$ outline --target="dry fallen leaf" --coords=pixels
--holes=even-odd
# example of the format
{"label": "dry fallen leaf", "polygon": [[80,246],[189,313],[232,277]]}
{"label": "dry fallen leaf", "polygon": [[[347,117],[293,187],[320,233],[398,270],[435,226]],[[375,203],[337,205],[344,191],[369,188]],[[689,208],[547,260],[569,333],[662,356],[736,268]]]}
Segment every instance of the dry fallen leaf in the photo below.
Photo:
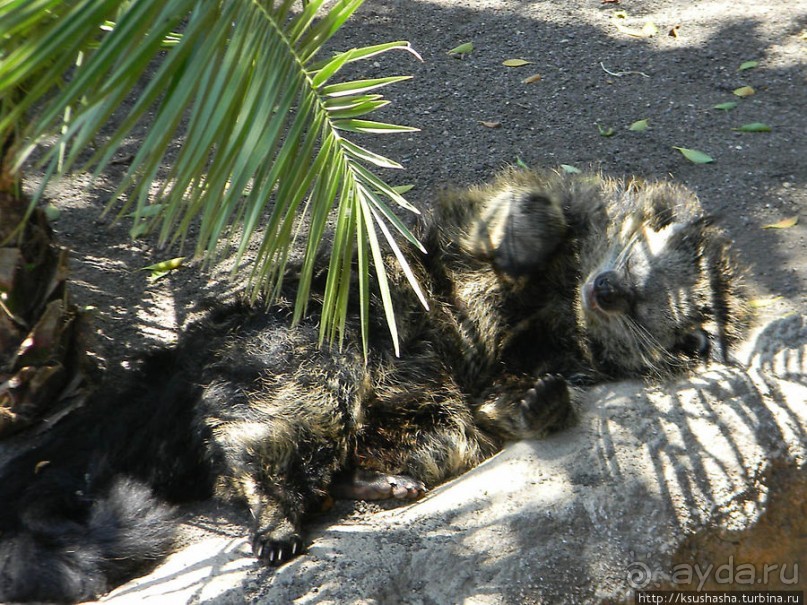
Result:
{"label": "dry fallen leaf", "polygon": [[604,127],[598,124],[597,123],[597,127],[600,135],[604,137],[610,137],[616,134],[616,131],[611,127]]}
{"label": "dry fallen leaf", "polygon": [[713,158],[707,154],[699,150],[673,146],[673,148],[677,150],[688,160],[696,164],[705,164],[714,162]]}
{"label": "dry fallen leaf", "polygon": [[466,54],[470,54],[474,50],[474,46],[472,42],[466,42],[446,52],[450,55],[456,58],[463,58]]}
{"label": "dry fallen leaf", "polygon": [[627,19],[628,15],[625,11],[617,11],[613,13],[613,18],[616,28],[621,32],[633,37],[644,38],[648,38],[657,35],[658,29],[652,21],[646,21],[641,29],[624,25],[623,22]]}
{"label": "dry fallen leaf", "polygon": [[647,129],[649,124],[647,119],[642,119],[637,121],[636,121],[630,125],[629,130],[635,132],[643,132]]}
{"label": "dry fallen leaf", "polygon": [[185,257],[177,257],[168,260],[160,262],[141,268],[141,270],[151,271],[150,277],[154,280],[162,278],[170,272],[182,267]]}
{"label": "dry fallen leaf", "polygon": [[642,37],[652,37],[658,35],[658,29],[656,25],[652,22],[648,21],[643,26],[641,30]]}
{"label": "dry fallen leaf", "polygon": [[542,78],[541,74],[540,74],[535,73],[537,74],[535,74],[524,79],[522,81],[523,84],[531,84],[540,81]]}
{"label": "dry fallen leaf", "polygon": [[502,124],[498,121],[480,121],[479,123],[484,126],[488,128],[500,128]]}
{"label": "dry fallen leaf", "polygon": [[752,95],[756,92],[753,87],[749,86],[744,86],[734,90],[733,93],[736,96],[741,97],[747,97]]}
{"label": "dry fallen leaf", "polygon": [[783,219],[775,223],[768,224],[761,227],[764,229],[785,229],[790,228],[794,226],[798,223],[799,219],[798,215]]}
{"label": "dry fallen leaf", "polygon": [[754,122],[750,123],[744,124],[737,128],[733,128],[732,130],[740,132],[751,133],[758,133],[771,132],[772,128],[768,125],[764,123],[760,122]]}
{"label": "dry fallen leaf", "polygon": [[502,65],[509,67],[519,67],[530,64],[532,62],[522,59],[516,58],[514,59],[508,59],[503,61]]}

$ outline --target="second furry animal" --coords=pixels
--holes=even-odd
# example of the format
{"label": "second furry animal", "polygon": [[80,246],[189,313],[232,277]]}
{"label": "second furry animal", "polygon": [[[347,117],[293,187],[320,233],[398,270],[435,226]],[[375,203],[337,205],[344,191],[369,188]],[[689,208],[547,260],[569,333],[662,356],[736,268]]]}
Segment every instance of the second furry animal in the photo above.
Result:
{"label": "second furry animal", "polygon": [[574,394],[593,382],[635,376],[663,378],[691,370],[709,358],[723,359],[746,325],[744,296],[728,237],[708,219],[692,192],[673,184],[612,181],[601,177],[509,171],[487,186],[444,194],[417,228],[428,254],[406,252],[431,304],[425,311],[392,261],[389,266],[401,340],[401,358],[395,357],[378,310],[366,362],[359,346],[358,313],[350,314],[343,349],[319,349],[316,312],[291,329],[291,302],[282,301],[265,310],[239,306],[218,311],[183,335],[175,348],[149,357],[128,384],[101,389],[85,408],[58,423],[40,447],[22,454],[1,470],[0,485],[0,600],[81,600],[99,595],[172,549],[173,521],[169,503],[214,495],[242,502],[251,513],[254,555],[271,565],[279,564],[304,551],[304,515],[319,509],[329,493],[353,498],[418,497],[425,489],[467,470],[496,452],[505,440],[539,435],[568,422]]}

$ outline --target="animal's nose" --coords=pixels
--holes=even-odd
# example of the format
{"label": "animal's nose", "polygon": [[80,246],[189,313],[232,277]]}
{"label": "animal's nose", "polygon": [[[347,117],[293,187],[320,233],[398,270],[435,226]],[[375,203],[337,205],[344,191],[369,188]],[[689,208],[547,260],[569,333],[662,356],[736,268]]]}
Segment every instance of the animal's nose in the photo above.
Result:
{"label": "animal's nose", "polygon": [[607,271],[597,275],[593,281],[593,294],[598,306],[605,311],[618,311],[623,309],[626,302],[624,289],[617,273],[613,271]]}

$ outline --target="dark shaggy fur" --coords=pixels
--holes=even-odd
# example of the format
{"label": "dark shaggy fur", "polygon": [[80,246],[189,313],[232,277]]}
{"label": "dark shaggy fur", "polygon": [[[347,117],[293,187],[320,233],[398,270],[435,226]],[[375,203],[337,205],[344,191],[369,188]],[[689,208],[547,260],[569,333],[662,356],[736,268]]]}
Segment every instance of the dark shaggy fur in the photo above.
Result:
{"label": "dark shaggy fur", "polygon": [[399,323],[402,356],[396,360],[382,324],[372,326],[369,358],[365,361],[359,345],[358,317],[350,316],[343,349],[319,348],[316,312],[290,328],[291,303],[283,300],[267,309],[238,306],[217,312],[185,333],[174,349],[151,356],[125,386],[102,389],[85,407],[57,423],[40,446],[7,463],[0,480],[0,600],[79,600],[99,595],[171,550],[173,525],[170,504],[215,495],[243,502],[251,514],[254,555],[269,564],[278,565],[304,550],[303,515],[319,508],[328,496],[416,498],[428,487],[469,469],[498,450],[504,440],[538,435],[569,422],[570,399],[592,382],[635,376],[663,378],[688,371],[712,356],[722,359],[744,330],[746,313],[728,238],[705,216],[693,193],[677,185],[611,181],[600,177],[511,171],[487,186],[444,194],[417,228],[428,254],[407,253],[430,302],[424,311],[399,271],[389,264]]}

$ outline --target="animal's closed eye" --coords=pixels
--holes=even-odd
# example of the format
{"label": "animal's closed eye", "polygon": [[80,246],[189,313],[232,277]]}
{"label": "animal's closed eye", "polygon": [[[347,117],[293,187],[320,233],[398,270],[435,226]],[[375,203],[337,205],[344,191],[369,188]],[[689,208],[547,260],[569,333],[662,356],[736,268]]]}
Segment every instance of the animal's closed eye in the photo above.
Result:
{"label": "animal's closed eye", "polygon": [[678,344],[679,350],[692,357],[696,357],[705,359],[709,357],[711,350],[711,341],[708,333],[702,328],[697,328],[684,336]]}

